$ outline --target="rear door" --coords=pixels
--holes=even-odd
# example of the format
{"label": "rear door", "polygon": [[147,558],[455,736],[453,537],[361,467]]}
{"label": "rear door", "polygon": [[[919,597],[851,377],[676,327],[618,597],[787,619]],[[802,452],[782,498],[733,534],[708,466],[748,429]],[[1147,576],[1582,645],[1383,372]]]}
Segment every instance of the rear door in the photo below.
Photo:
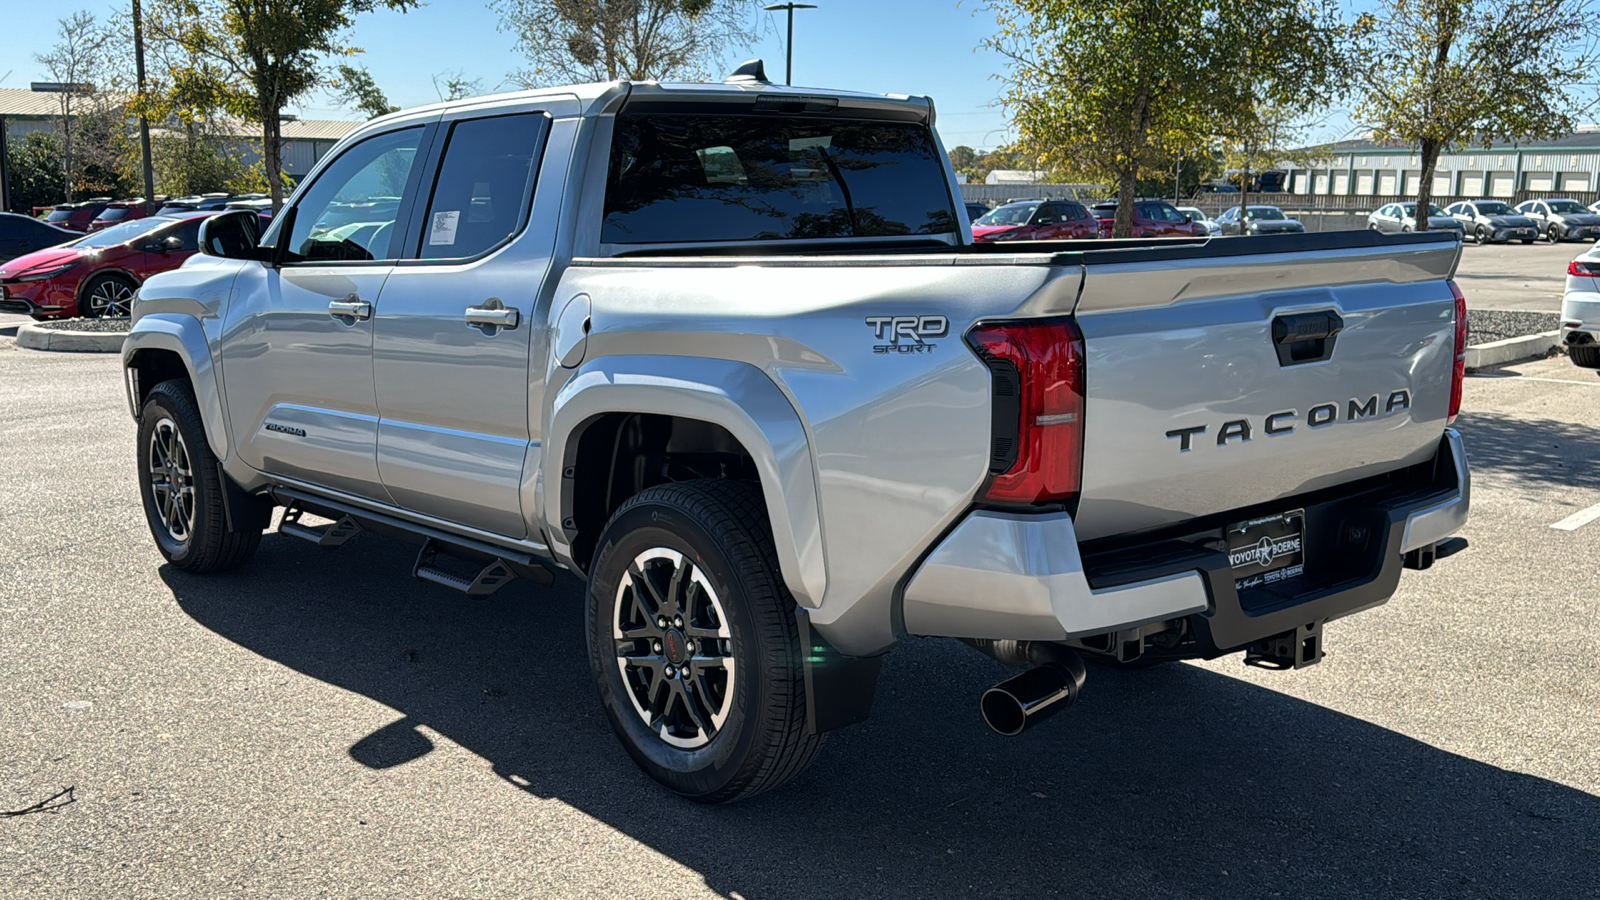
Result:
{"label": "rear door", "polygon": [[[1454,354],[1454,298],[1448,281],[1460,250],[1454,239],[1284,253],[1254,252],[1251,247],[1278,238],[1224,245],[1229,253],[1201,247],[1168,247],[1140,262],[1117,262],[1114,252],[1090,251],[1076,314],[1087,352],[1084,462],[1078,529],[1084,539],[1159,527],[1196,517],[1254,506],[1431,459],[1447,419]],[[1339,328],[1331,341],[1285,341],[1320,328]]]}
{"label": "rear door", "polygon": [[521,539],[527,534],[520,498],[524,471],[537,471],[530,453],[530,382],[537,377],[530,368],[533,348],[544,346],[535,311],[552,257],[562,172],[546,173],[552,188],[540,194],[545,201],[536,211],[532,198],[539,166],[552,126],[552,109],[525,105],[487,112],[448,114],[440,126],[439,160],[401,262],[384,287],[376,315],[373,363],[378,409],[378,469],[390,495],[402,508],[492,533]]}

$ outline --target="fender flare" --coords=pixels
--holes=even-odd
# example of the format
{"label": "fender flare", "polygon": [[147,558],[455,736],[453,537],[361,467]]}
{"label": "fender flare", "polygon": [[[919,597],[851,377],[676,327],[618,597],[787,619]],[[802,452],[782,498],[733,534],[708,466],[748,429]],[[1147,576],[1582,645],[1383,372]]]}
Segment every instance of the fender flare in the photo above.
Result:
{"label": "fender flare", "polygon": [[[188,372],[201,413],[207,439],[218,459],[227,459],[230,451],[225,413],[208,341],[202,323],[192,316],[163,313],[151,313],[138,318],[123,344],[122,357],[124,371],[130,370],[136,355],[142,351],[166,351],[174,353],[182,360]],[[127,376],[125,383],[131,412],[137,420],[140,412],[132,378]]]}
{"label": "fender flare", "polygon": [[826,587],[826,569],[816,477],[806,430],[792,403],[765,372],[751,364],[729,360],[641,355],[596,358],[582,365],[553,398],[541,467],[542,509],[553,551],[563,564],[577,571],[570,545],[560,527],[566,516],[560,491],[567,452],[581,427],[601,414],[627,412],[662,414],[709,422],[727,429],[751,455],[760,476],[782,577],[798,603],[804,607],[819,607]]}

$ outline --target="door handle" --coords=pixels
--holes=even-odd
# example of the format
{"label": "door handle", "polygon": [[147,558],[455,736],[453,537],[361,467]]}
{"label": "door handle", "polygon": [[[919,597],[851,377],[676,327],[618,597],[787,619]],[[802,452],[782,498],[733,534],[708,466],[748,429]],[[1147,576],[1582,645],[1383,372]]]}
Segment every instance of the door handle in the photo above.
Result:
{"label": "door handle", "polygon": [[517,327],[520,321],[520,315],[518,309],[512,308],[483,306],[467,308],[464,313],[464,320],[469,324],[479,326],[488,326],[509,329],[513,329]]}
{"label": "door handle", "polygon": [[352,293],[345,300],[329,302],[328,310],[330,315],[337,318],[346,318],[356,321],[371,319],[372,308],[370,303],[359,299]]}

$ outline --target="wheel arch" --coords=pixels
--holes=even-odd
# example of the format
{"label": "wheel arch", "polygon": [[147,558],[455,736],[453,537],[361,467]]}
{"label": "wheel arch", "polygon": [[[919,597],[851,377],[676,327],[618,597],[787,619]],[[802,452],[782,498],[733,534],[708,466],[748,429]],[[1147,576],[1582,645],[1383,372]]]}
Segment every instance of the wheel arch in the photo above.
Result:
{"label": "wheel arch", "polygon": [[221,396],[207,340],[201,323],[191,317],[162,314],[139,316],[124,342],[122,352],[125,383],[131,414],[137,420],[150,390],[161,381],[182,376],[190,382],[200,409],[207,439],[218,459],[228,458],[230,448]]}
{"label": "wheel arch", "polygon": [[[598,358],[581,366],[552,399],[540,476],[541,507],[553,554],[576,571],[586,571],[597,530],[637,485],[623,479],[626,490],[596,488],[596,479],[611,480],[626,459],[638,471],[637,462],[656,453],[697,454],[722,466],[721,476],[752,476],[761,489],[784,581],[800,606],[818,607],[826,586],[825,557],[815,474],[807,433],[790,400],[762,370],[743,362],[683,357],[630,356]],[[669,473],[654,472],[644,478],[644,486],[674,480]],[[735,465],[730,473],[724,461],[748,459],[748,469]]]}

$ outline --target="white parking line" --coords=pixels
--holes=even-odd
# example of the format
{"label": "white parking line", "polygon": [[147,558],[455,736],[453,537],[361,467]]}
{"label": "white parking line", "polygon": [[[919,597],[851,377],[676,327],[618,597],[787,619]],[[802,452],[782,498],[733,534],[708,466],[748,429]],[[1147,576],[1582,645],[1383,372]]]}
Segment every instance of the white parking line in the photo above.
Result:
{"label": "white parking line", "polygon": [[1600,502],[1592,506],[1571,515],[1558,522],[1554,523],[1549,527],[1561,530],[1574,531],[1582,526],[1600,518]]}
{"label": "white parking line", "polygon": [[1475,375],[1468,378],[1487,380],[1522,380],[1553,383],[1570,384],[1593,387],[1600,387],[1600,380],[1594,381],[1582,381],[1534,376],[1517,375],[1513,376],[1497,375]]}

